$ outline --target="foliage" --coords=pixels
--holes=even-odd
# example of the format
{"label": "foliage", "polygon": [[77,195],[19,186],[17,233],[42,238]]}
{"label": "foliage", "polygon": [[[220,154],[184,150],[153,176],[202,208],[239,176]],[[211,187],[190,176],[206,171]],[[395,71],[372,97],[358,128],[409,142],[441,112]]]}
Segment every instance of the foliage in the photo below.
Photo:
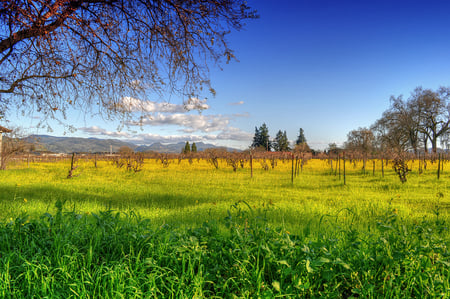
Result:
{"label": "foliage", "polygon": [[182,152],[184,154],[189,154],[191,151],[191,147],[188,141],[186,141],[185,146]]}
{"label": "foliage", "polygon": [[132,212],[123,214],[110,209],[89,215],[63,210],[64,202],[57,202],[55,214],[46,213],[36,220],[25,214],[0,227],[0,270],[0,290],[2,297],[114,297],[118,295],[128,297],[227,297],[231,294],[237,297],[391,297],[441,297],[448,293],[450,269],[448,242],[440,237],[439,231],[446,228],[439,222],[422,222],[412,226],[399,219],[396,210],[391,208],[379,215],[374,231],[366,236],[350,227],[333,229],[329,227],[316,237],[309,234],[293,235],[281,225],[274,227],[268,225],[265,215],[270,207],[254,210],[247,202],[236,202],[228,208],[226,218],[204,221],[202,225],[182,229],[178,226],[162,225],[154,228],[150,221]]}
{"label": "foliage", "polygon": [[197,146],[195,142],[194,141],[191,147],[191,152],[193,153],[197,153]]}
{"label": "foliage", "polygon": [[273,147],[275,151],[282,151],[280,152],[286,151],[290,151],[289,142],[287,136],[286,131],[282,132],[280,129],[276,135],[275,140],[273,143]]}
{"label": "foliage", "polygon": [[296,141],[296,145],[306,144],[307,142],[306,138],[304,134],[304,131],[301,127],[299,130],[299,134]]}
{"label": "foliage", "polygon": [[[254,153],[254,170],[251,178],[248,162],[234,173],[229,167],[216,168],[205,159],[196,159],[192,164],[185,159],[175,164],[176,156],[162,155],[146,160],[141,171],[136,173],[112,167],[110,161],[98,160],[96,169],[90,158],[79,154],[77,164],[80,175],[70,180],[65,179],[70,160],[53,163],[12,164],[9,170],[0,173],[0,297],[7,297],[178,297],[268,297],[362,297],[366,298],[446,297],[449,289],[449,253],[450,239],[447,189],[449,174],[445,170],[438,181],[436,176],[437,163],[428,162],[427,169],[419,173],[419,161],[406,160],[409,169],[408,182],[402,185],[392,167],[392,161],[373,160],[377,171],[366,176],[360,174],[361,161],[347,157],[347,184],[331,173],[328,159],[311,159],[291,184],[291,154],[272,153]],[[277,157],[275,168],[265,171],[260,167],[261,161],[272,162],[272,157]],[[217,153],[218,163],[223,162],[224,153]],[[382,176],[381,164],[386,166]],[[165,167],[160,160],[168,161]]]}
{"label": "foliage", "polygon": [[272,147],[272,142],[271,144],[268,128],[267,126],[264,122],[259,128],[255,127],[255,134],[253,140],[252,147],[258,149],[267,150],[265,151],[270,151]]}

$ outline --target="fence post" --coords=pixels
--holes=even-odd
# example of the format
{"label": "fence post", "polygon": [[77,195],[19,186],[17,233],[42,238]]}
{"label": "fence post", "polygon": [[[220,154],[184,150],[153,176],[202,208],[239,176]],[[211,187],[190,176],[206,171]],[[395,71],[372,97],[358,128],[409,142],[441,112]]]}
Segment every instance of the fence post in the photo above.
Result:
{"label": "fence post", "polygon": [[343,173],[344,185],[346,185],[346,175],[345,160],[346,162],[345,155],[345,150],[343,153]]}
{"label": "fence post", "polygon": [[251,174],[251,178],[253,178],[253,160],[252,153],[250,150],[250,162]]}
{"label": "fence post", "polygon": [[441,153],[439,153],[438,156],[438,166],[437,175],[437,179],[440,179],[441,161]]}
{"label": "fence post", "polygon": [[291,159],[291,182],[293,185],[294,181],[294,155],[292,152]]}
{"label": "fence post", "polygon": [[420,153],[418,153],[418,164],[419,162],[418,170],[419,176],[422,172],[422,168],[421,161]]}

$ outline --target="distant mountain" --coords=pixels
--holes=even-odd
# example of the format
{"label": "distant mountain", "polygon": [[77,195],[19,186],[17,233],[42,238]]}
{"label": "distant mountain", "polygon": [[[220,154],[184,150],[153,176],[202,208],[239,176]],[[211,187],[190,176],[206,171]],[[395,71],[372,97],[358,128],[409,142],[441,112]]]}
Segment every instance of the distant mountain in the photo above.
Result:
{"label": "distant mountain", "polygon": [[183,148],[184,148],[185,144],[181,142],[176,144],[163,144],[159,142],[149,145],[141,145],[136,147],[135,150],[137,152],[149,152],[151,151],[163,153],[180,153]]}
{"label": "distant mountain", "polygon": [[[148,145],[141,145],[135,148],[135,151],[140,152],[144,152],[151,151],[163,153],[179,153],[183,150],[185,146],[185,142],[181,142],[174,144],[163,144],[159,142]],[[239,151],[239,150],[232,148],[216,146],[211,144],[207,144],[202,142],[196,142],[197,149],[198,151],[202,151],[206,149],[215,148],[220,148],[225,149],[228,151]]]}
{"label": "distant mountain", "polygon": [[127,146],[134,149],[137,146],[134,144],[114,139],[81,138],[75,137],[58,137],[46,135],[32,135],[27,137],[27,141],[36,144],[36,148],[40,151],[44,150],[52,152],[61,153],[84,152],[94,153],[97,152],[109,152],[112,148],[112,152],[117,152],[121,146]]}
{"label": "distant mountain", "polygon": [[[168,144],[156,143],[149,145],[137,145],[132,143],[114,139],[85,138],[73,137],[58,137],[46,135],[31,135],[25,139],[30,143],[34,143],[37,151],[48,151],[58,153],[86,152],[90,153],[101,152],[118,152],[121,146],[128,146],[138,152],[142,152],[151,151],[163,153],[180,153],[183,148],[184,150],[185,143],[181,142],[174,144]],[[198,142],[196,144],[198,152],[210,148],[224,148],[229,151],[236,151],[236,149],[215,146],[215,145]]]}

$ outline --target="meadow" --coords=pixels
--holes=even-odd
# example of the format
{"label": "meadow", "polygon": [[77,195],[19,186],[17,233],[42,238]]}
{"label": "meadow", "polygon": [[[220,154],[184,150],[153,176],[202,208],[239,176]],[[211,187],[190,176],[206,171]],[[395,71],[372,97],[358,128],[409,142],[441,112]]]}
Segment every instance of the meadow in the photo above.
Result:
{"label": "meadow", "polygon": [[408,161],[410,172],[406,183],[401,183],[391,164],[385,165],[381,173],[381,160],[369,161],[367,170],[362,172],[362,161],[347,161],[345,178],[329,160],[311,159],[291,182],[291,161],[279,160],[274,168],[262,169],[263,161],[254,161],[253,178],[247,165],[234,171],[221,159],[218,170],[204,159],[170,160],[168,166],[155,159],[146,160],[141,171],[135,172],[116,167],[109,161],[98,161],[95,168],[93,161],[80,159],[72,179],[67,179],[70,161],[51,163],[19,163],[0,173],[0,239],[0,296],[8,298],[37,297],[92,297],[119,298],[161,297],[178,298],[209,297],[221,298],[290,297],[314,298],[319,297],[397,297],[450,298],[449,211],[450,170],[446,171],[447,163],[438,180],[436,175],[437,163],[429,162],[425,171],[419,172],[418,161]]}

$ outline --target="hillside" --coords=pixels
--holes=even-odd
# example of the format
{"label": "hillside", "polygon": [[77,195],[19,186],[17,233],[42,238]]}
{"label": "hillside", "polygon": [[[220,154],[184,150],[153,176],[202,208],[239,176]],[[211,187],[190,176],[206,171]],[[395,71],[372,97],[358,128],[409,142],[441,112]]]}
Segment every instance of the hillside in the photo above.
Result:
{"label": "hillside", "polygon": [[[121,146],[128,146],[138,152],[142,152],[151,151],[165,153],[180,153],[186,144],[183,141],[175,144],[168,144],[156,143],[149,145],[137,145],[132,143],[114,139],[85,138],[75,137],[59,137],[47,135],[31,135],[26,138],[28,142],[35,143],[37,151],[48,151],[58,153],[86,152],[90,153],[103,152],[118,152]],[[202,151],[209,148],[224,148],[209,144],[201,142],[196,143],[198,151]],[[225,148],[229,151],[234,151],[237,149],[229,148]]]}

